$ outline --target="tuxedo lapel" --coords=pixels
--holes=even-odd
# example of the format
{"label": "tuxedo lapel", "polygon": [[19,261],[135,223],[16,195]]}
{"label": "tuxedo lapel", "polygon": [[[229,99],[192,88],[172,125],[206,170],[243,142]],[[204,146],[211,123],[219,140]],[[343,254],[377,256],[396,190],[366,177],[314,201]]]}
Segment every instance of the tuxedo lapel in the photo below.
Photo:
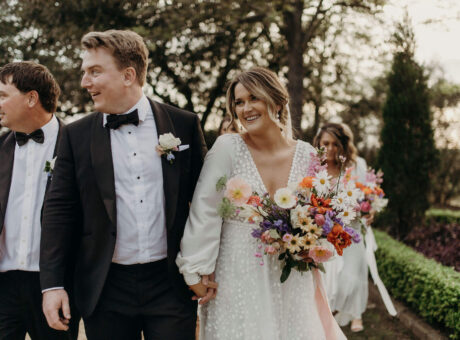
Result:
{"label": "tuxedo lapel", "polygon": [[10,132],[6,138],[1,146],[0,151],[0,217],[0,234],[3,227],[7,204],[11,183],[13,167],[14,160],[15,142],[14,133]]}
{"label": "tuxedo lapel", "polygon": [[94,171],[97,183],[105,208],[114,228],[116,229],[116,202],[115,185],[113,165],[112,154],[109,129],[103,127],[103,113],[98,113],[94,119],[91,134],[91,161]]}
{"label": "tuxedo lapel", "polygon": [[[180,157],[175,158],[172,164],[163,157],[161,157],[163,177],[163,184],[165,199],[165,205],[166,225],[168,229],[172,227],[176,210],[179,189],[180,171]],[[175,136],[175,130],[172,122],[167,112],[160,104],[149,99],[153,111],[158,137],[165,133],[171,133]]]}

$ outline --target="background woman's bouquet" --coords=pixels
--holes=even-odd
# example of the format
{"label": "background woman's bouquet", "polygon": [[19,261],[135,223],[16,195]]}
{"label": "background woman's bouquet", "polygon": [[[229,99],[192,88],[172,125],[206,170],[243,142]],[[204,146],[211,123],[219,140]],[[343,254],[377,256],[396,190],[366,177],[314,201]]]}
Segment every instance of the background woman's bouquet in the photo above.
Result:
{"label": "background woman's bouquet", "polygon": [[343,255],[343,249],[349,246],[354,242],[360,242],[360,234],[348,225],[356,216],[357,200],[361,192],[353,185],[339,185],[340,180],[333,181],[327,172],[324,156],[324,151],[320,149],[311,154],[310,165],[307,175],[296,183],[285,188],[278,189],[272,199],[268,194],[260,195],[253,191],[250,185],[243,179],[239,177],[233,177],[227,180],[224,176],[219,180],[215,188],[219,191],[224,190],[224,197],[218,207],[219,214],[224,218],[237,216],[256,226],[250,234],[260,242],[255,255],[259,258],[263,266],[263,253],[278,257],[283,266],[282,274],[280,279],[283,283],[289,276],[292,268],[302,272],[315,268],[325,271],[322,263],[331,259],[335,252],[339,255]]}
{"label": "background woman's bouquet", "polygon": [[[377,213],[381,211],[386,207],[388,203],[388,199],[384,197],[385,194],[380,185],[383,181],[383,172],[379,170],[376,174],[374,169],[370,168],[366,173],[366,175],[364,183],[359,182],[355,182],[355,187],[361,190],[361,194],[358,200],[359,206],[359,211],[361,223],[364,226],[368,226],[364,219],[371,214]],[[367,228],[363,228],[364,233]],[[345,179],[348,177],[346,173]]]}

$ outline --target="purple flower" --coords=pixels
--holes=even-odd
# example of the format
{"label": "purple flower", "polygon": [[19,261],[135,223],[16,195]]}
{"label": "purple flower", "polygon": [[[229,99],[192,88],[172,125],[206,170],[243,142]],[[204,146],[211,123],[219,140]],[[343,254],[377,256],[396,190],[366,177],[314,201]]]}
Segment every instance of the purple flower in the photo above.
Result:
{"label": "purple flower", "polygon": [[352,228],[348,227],[344,227],[345,232],[346,232],[352,237],[353,241],[353,242],[358,243],[361,241],[361,236],[359,232]]}
{"label": "purple flower", "polygon": [[260,239],[261,235],[262,235],[262,231],[259,229],[253,229],[252,233],[250,234],[255,238]]}
{"label": "purple flower", "polygon": [[264,220],[264,221],[260,223],[260,227],[265,231],[272,228],[272,223],[270,221],[266,220]]}

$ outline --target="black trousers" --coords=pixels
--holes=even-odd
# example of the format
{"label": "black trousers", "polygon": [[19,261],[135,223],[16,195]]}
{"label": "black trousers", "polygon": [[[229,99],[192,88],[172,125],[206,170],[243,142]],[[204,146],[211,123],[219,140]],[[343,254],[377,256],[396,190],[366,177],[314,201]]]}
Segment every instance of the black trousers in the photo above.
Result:
{"label": "black trousers", "polygon": [[167,271],[167,259],[146,264],[126,265],[112,264],[98,304],[92,315],[84,320],[88,340],[140,340],[142,331],[146,340],[191,340],[195,338],[197,304],[191,301],[183,301],[177,297],[169,281]]}
{"label": "black trousers", "polygon": [[79,318],[76,311],[72,310],[72,317],[69,331],[58,331],[49,327],[42,310],[42,295],[40,285],[38,272],[30,272],[15,270],[16,271],[0,272],[0,340],[24,340],[27,332],[33,340],[76,340],[78,336],[78,328]]}

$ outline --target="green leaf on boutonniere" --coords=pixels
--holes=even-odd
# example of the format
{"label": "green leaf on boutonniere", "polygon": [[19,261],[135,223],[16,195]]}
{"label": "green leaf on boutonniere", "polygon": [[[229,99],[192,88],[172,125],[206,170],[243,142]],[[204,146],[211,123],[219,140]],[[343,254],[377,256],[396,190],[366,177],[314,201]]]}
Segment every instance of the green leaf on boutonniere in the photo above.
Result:
{"label": "green leaf on boutonniere", "polygon": [[44,172],[50,173],[52,169],[51,170],[51,165],[50,161],[46,161],[45,164]]}

